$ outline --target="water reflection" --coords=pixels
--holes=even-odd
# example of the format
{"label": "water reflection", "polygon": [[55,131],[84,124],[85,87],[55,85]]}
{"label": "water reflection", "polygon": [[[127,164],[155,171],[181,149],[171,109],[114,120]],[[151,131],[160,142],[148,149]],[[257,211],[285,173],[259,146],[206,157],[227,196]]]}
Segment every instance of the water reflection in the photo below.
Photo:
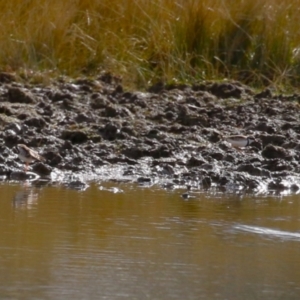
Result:
{"label": "water reflection", "polygon": [[219,193],[213,197],[194,190],[190,199],[184,199],[180,196],[187,190],[172,190],[166,191],[154,188],[143,188],[128,184],[92,184],[84,191],[44,185],[0,185],[1,200],[0,205],[0,299],[213,299],[287,299],[299,299],[300,270],[298,266],[300,258],[299,236],[300,214],[299,200],[297,196],[285,198],[262,198],[225,196]]}
{"label": "water reflection", "polygon": [[44,187],[50,184],[49,183],[48,181],[38,180],[27,180],[29,181],[24,181],[23,183],[16,185],[15,184],[14,194],[12,200],[13,207],[16,209],[32,209],[37,204],[39,197],[39,195]]}
{"label": "water reflection", "polygon": [[300,241],[300,233],[291,232],[276,230],[273,229],[260,227],[243,225],[238,225],[234,226],[235,229],[245,231],[252,233],[263,235],[266,235],[272,237],[276,237],[289,240],[295,240]]}
{"label": "water reflection", "polygon": [[33,206],[37,203],[38,199],[38,192],[34,189],[31,187],[27,186],[23,186],[20,190],[16,191],[16,192],[13,198],[13,206],[16,208],[25,208],[29,209],[34,207]]}

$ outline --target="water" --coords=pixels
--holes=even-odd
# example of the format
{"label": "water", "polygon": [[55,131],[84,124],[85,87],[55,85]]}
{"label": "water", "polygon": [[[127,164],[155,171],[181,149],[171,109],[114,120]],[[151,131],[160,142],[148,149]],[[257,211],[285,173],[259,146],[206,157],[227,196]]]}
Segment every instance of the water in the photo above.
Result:
{"label": "water", "polygon": [[[91,185],[86,191],[81,192],[60,187],[34,187],[27,185],[0,185],[0,299],[193,299],[300,299],[300,196],[292,196],[281,198],[225,196],[221,194],[211,195],[196,193],[194,198],[185,201],[181,196],[183,191],[165,191],[154,187],[142,188],[128,184],[99,184]],[[110,191],[104,189],[113,187],[117,188]]]}

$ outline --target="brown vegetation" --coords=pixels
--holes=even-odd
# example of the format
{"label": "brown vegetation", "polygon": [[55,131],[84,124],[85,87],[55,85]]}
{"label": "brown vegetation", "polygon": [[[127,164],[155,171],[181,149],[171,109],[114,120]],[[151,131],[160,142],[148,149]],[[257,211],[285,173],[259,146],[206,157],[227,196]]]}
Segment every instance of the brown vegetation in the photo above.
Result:
{"label": "brown vegetation", "polygon": [[198,80],[216,80],[224,78],[236,79],[256,85],[296,86],[299,81],[299,36],[300,0],[285,1],[273,0],[232,1],[228,0],[134,0],[130,1],[110,0],[85,0],[81,1],[65,0],[34,0],[30,1],[13,0],[0,3],[0,68],[7,71],[17,71],[27,75],[30,70],[77,76],[81,74],[95,74],[102,70],[109,71],[121,76],[127,86],[140,88],[159,81],[176,82],[188,82]]}

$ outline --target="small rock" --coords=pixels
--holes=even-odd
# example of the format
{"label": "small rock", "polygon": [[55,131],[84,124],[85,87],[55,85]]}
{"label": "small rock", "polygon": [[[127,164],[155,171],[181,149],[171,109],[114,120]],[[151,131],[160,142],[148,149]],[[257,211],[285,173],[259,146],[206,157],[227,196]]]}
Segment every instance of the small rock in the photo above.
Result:
{"label": "small rock", "polygon": [[61,138],[66,140],[70,140],[73,144],[78,144],[86,142],[88,139],[87,135],[85,132],[78,130],[73,130],[75,131],[70,130],[66,130],[62,132]]}
{"label": "small rock", "polygon": [[16,76],[14,74],[6,72],[0,72],[0,82],[3,83],[8,83],[15,82],[16,80]]}
{"label": "small rock", "polygon": [[268,185],[268,189],[273,190],[283,191],[283,190],[287,189],[287,185],[286,187],[283,183],[282,184],[280,178],[279,180],[275,180],[270,182]]}
{"label": "small rock", "polygon": [[99,131],[103,138],[109,140],[115,140],[117,137],[117,135],[120,131],[120,129],[118,125],[114,123],[107,123],[103,128],[99,129]]}
{"label": "small rock", "polygon": [[259,99],[268,98],[272,98],[272,94],[271,89],[268,88],[263,91],[255,95],[254,98],[258,100]]}
{"label": "small rock", "polygon": [[187,166],[192,167],[201,166],[207,162],[202,156],[196,157],[192,156],[187,162]]}
{"label": "small rock", "polygon": [[66,99],[73,100],[73,97],[71,93],[64,92],[60,91],[52,91],[47,93],[48,98],[54,102],[64,101],[62,100]]}
{"label": "small rock", "polygon": [[225,99],[228,98],[235,98],[240,99],[243,92],[243,89],[240,87],[234,84],[228,83],[213,83],[209,89],[209,90],[211,93],[219,98]]}
{"label": "small rock", "polygon": [[80,191],[85,191],[89,186],[88,184],[80,180],[74,180],[64,185],[68,188]]}
{"label": "small rock", "polygon": [[62,160],[62,159],[61,155],[57,152],[53,151],[48,151],[48,152],[43,154],[43,158],[44,157],[46,158],[48,163],[50,164],[48,165],[54,166],[58,165]]}
{"label": "small rock", "polygon": [[269,178],[271,178],[271,172],[262,168],[256,166],[250,163],[246,163],[241,165],[237,168],[237,171],[241,172],[245,172],[253,176],[259,176],[259,177],[263,176]]}
{"label": "small rock", "polygon": [[290,156],[288,151],[282,147],[276,146],[269,144],[262,150],[262,156],[269,159],[277,158],[281,158],[285,159]]}
{"label": "small rock", "polygon": [[210,177],[207,176],[202,179],[202,183],[203,187],[208,188],[211,186],[212,181]]}
{"label": "small rock", "polygon": [[53,169],[49,166],[43,163],[39,162],[37,163],[32,166],[32,170],[38,174],[42,176],[46,176],[51,174],[52,170]]}
{"label": "small rock", "polygon": [[26,125],[38,128],[41,128],[45,126],[46,124],[45,120],[41,117],[33,117],[35,118],[31,118],[24,121],[24,125],[25,123]]}
{"label": "small rock", "polygon": [[292,192],[297,192],[299,190],[299,186],[296,184],[292,184],[290,188]]}
{"label": "small rock", "polygon": [[21,133],[22,129],[22,126],[20,124],[16,123],[11,123],[7,125],[4,130],[6,131],[7,130],[11,130],[18,134]]}
{"label": "small rock", "polygon": [[263,144],[263,146],[265,146],[269,144],[275,145],[276,146],[280,146],[285,143],[287,139],[284,135],[274,134],[270,135],[264,134],[259,136]]}
{"label": "small rock", "polygon": [[10,87],[8,90],[7,94],[8,98],[8,101],[12,103],[27,103],[31,104],[36,102],[34,95],[29,92],[17,87]]}
{"label": "small rock", "polygon": [[149,177],[139,177],[137,180],[138,183],[141,184],[150,184],[152,183],[152,179]]}

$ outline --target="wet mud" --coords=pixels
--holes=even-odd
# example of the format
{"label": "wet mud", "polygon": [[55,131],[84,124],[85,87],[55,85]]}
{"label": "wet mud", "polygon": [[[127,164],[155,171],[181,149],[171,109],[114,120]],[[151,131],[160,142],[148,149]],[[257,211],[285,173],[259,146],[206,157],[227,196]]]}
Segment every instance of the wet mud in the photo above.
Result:
{"label": "wet mud", "polygon": [[[132,92],[125,91],[119,78],[106,73],[94,79],[83,78],[74,80],[60,79],[46,85],[17,82],[11,74],[0,73],[0,180],[28,180],[37,176],[46,183],[57,183],[83,190],[89,181],[130,181],[146,186],[156,184],[169,189],[186,186],[190,191],[196,189],[259,193],[281,192],[297,193],[300,185],[300,123],[299,94],[275,94],[269,89],[258,92],[238,82],[218,83],[204,83],[192,85],[169,85],[157,84],[145,92],[136,91]],[[17,144],[24,144],[41,154],[47,161],[31,163],[28,173],[24,171],[16,149]],[[256,140],[246,148],[236,149],[224,139],[229,135],[253,136]]]}

